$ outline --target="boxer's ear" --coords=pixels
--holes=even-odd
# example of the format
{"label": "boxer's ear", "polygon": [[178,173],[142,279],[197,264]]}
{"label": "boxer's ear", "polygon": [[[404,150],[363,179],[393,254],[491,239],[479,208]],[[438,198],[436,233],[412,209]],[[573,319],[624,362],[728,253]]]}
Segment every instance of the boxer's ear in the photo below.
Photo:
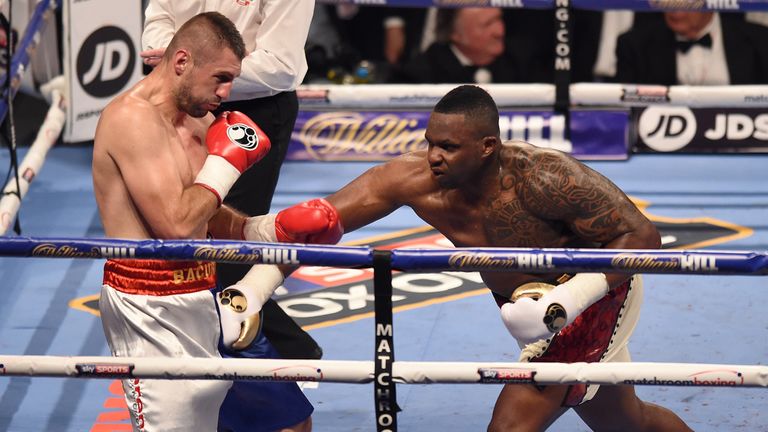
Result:
{"label": "boxer's ear", "polygon": [[487,157],[494,153],[496,149],[500,143],[499,137],[495,136],[487,136],[482,138],[481,143],[482,147],[481,151],[482,153],[482,157]]}
{"label": "boxer's ear", "polygon": [[190,52],[184,49],[180,49],[175,52],[173,57],[174,63],[174,69],[177,75],[183,74],[186,69],[191,66],[191,57]]}

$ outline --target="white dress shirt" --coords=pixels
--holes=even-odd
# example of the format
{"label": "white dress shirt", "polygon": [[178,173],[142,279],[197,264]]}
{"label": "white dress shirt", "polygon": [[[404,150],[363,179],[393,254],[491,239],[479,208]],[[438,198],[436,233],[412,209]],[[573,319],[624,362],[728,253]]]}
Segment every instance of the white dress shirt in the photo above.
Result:
{"label": "white dress shirt", "polygon": [[[712,37],[712,44],[711,49],[700,45],[693,45],[685,54],[678,50],[676,54],[677,70],[677,78],[679,83],[685,85],[728,85],[730,81],[721,28],[719,14],[715,13],[711,22],[697,35],[696,40],[708,34]],[[684,39],[677,36],[678,41]]]}
{"label": "white dress shirt", "polygon": [[229,101],[252,99],[274,95],[281,92],[294,90],[302,81],[308,69],[304,49],[314,8],[314,0],[150,0],[145,11],[145,24],[142,36],[143,49],[166,47],[175,33],[182,24],[200,12],[217,11],[228,17],[242,34],[248,53],[242,64],[241,75],[234,82]]}
{"label": "white dress shirt", "polygon": [[[485,67],[478,66],[474,74],[473,78],[475,83],[480,84],[488,84],[493,82],[493,77],[491,71]],[[467,57],[454,45],[450,43],[450,48],[453,53],[457,58],[462,66],[474,66],[471,60]]]}
{"label": "white dress shirt", "polygon": [[617,40],[620,35],[631,29],[634,21],[634,12],[623,10],[609,10],[603,12],[602,24],[598,48],[597,57],[593,69],[593,74],[597,77],[615,77],[617,66],[616,50]]}

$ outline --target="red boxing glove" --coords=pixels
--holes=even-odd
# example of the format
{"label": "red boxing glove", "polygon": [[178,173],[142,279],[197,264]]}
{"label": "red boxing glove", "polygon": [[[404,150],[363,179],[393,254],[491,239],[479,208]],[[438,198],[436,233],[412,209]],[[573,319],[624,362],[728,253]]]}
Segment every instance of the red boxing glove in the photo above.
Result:
{"label": "red boxing glove", "polygon": [[336,244],[344,233],[337,209],[325,199],[314,199],[288,208],[278,213],[275,220],[275,231],[278,242],[327,244]]}
{"label": "red boxing glove", "polygon": [[195,182],[213,192],[217,197],[219,205],[237,179],[244,171],[267,155],[271,147],[270,140],[264,133],[252,120],[242,113],[235,111],[231,112],[227,111],[222,113],[210,126],[205,139],[209,154],[203,167],[196,177]]}

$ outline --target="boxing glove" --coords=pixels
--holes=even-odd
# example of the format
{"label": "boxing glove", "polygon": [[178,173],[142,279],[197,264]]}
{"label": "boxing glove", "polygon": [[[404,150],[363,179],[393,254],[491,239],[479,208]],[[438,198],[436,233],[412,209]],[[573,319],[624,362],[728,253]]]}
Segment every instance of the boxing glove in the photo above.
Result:
{"label": "boxing glove", "polygon": [[501,308],[501,318],[509,332],[515,339],[526,344],[549,338],[566,326],[571,324],[581,313],[608,293],[609,287],[606,277],[603,273],[579,273],[565,283],[556,286],[536,300],[530,297],[520,297],[513,303],[505,303]]}
{"label": "boxing glove", "polygon": [[243,239],[250,241],[283,242],[298,243],[333,244],[338,242],[343,234],[343,227],[339,218],[338,212],[334,206],[324,199],[315,199],[292,206],[279,212],[275,215],[267,215],[248,218],[243,225]]}
{"label": "boxing glove", "polygon": [[202,168],[195,179],[195,183],[215,193],[219,206],[234,183],[244,171],[267,155],[271,147],[270,140],[258,126],[247,116],[237,111],[230,112],[226,111],[218,116],[208,129],[206,136],[206,144],[208,148],[208,155]]}
{"label": "boxing glove", "polygon": [[226,347],[239,351],[247,348],[259,335],[261,328],[261,311],[264,304],[282,283],[284,278],[282,273],[277,266],[257,264],[252,267],[241,280],[217,293],[217,299],[221,326],[222,342]]}

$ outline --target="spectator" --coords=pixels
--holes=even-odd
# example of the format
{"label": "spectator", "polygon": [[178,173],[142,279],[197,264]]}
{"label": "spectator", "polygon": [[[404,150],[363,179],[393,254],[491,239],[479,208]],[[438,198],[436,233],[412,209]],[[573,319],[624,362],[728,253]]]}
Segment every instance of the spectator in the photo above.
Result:
{"label": "spectator", "polygon": [[305,84],[317,83],[326,81],[329,69],[333,66],[333,58],[336,56],[341,45],[341,40],[336,23],[332,15],[333,11],[328,4],[315,4],[312,20],[308,32],[307,40],[305,47],[308,69],[304,79]]}
{"label": "spectator", "polygon": [[[580,9],[569,10],[572,21],[569,38],[571,45],[571,82],[612,81],[616,72],[615,47],[618,36],[632,28],[663,20],[660,13],[635,13],[631,11],[621,10],[595,11]],[[547,10],[527,9],[505,9],[504,17],[510,40],[524,39],[533,46],[537,62],[546,66],[537,82],[552,82],[555,58],[555,34],[552,30],[553,22],[552,12]]]}
{"label": "spectator", "polygon": [[620,36],[617,45],[617,82],[629,83],[672,85],[703,85],[762,84],[768,82],[768,46],[765,42],[768,38],[768,28],[731,17],[727,17],[711,12],[676,12],[665,12],[663,22],[634,29]]}
{"label": "spectator", "polygon": [[405,64],[401,71],[391,80],[395,82],[426,83],[478,83],[529,82],[539,80],[540,63],[536,61],[530,45],[520,39],[510,46],[506,40],[506,31],[500,8],[461,8],[459,9],[440,9],[437,14],[435,32],[435,42],[431,44],[427,50]]}
{"label": "spectator", "polygon": [[[272,149],[264,159],[242,175],[230,191],[224,202],[233,208],[249,215],[266,214],[270,208],[281,165],[286,155],[298,110],[298,102],[295,89],[302,81],[307,70],[304,48],[315,2],[311,0],[284,1],[280,0],[227,1],[223,0],[200,2],[188,0],[149,0],[145,13],[145,26],[142,38],[144,62],[153,65],[179,27],[194,15],[206,11],[218,11],[233,20],[244,39],[248,53],[242,64],[242,74],[234,82],[229,101],[221,105],[219,111],[234,110],[243,112],[261,127],[272,142]],[[264,333],[283,358],[321,358],[322,351],[315,341],[294,322],[272,299],[263,306],[265,316],[263,328]],[[216,268],[223,287],[233,284],[243,277],[250,267],[241,265],[225,264]]]}
{"label": "spectator", "polygon": [[[402,62],[412,57],[417,51],[425,12],[424,8],[367,7],[348,4],[338,5],[319,5],[311,26],[308,48],[312,48],[317,45],[323,46],[328,57],[328,69],[331,73],[331,80],[338,82],[385,82],[392,72],[400,67]],[[334,46],[328,47],[329,35],[339,40]],[[362,66],[371,76],[361,76],[357,73]],[[310,70],[314,78],[319,74],[316,70]],[[312,55],[321,55],[316,48],[312,51]],[[311,63],[311,69],[316,65]]]}

